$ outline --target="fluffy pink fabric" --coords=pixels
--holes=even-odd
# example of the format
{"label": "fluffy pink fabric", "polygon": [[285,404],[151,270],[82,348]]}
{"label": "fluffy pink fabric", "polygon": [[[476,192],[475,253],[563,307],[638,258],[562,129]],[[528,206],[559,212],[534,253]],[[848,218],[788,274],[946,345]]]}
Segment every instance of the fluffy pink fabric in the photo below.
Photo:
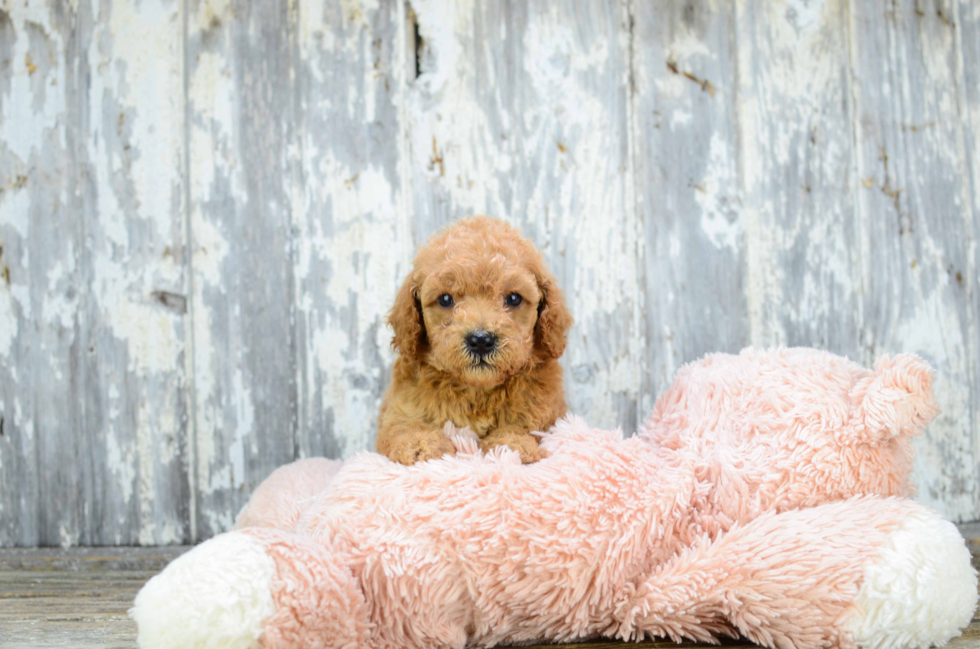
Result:
{"label": "fluffy pink fabric", "polygon": [[308,538],[273,529],[252,528],[244,531],[265,545],[266,552],[276,563],[276,575],[272,584],[272,594],[276,612],[266,622],[261,644],[270,649],[285,649],[303,647],[307,649],[354,649],[365,645],[370,631],[364,597],[342,556]]}
{"label": "fluffy pink fabric", "polygon": [[780,514],[768,513],[712,542],[706,536],[656,569],[616,611],[618,637],[630,638],[645,633],[675,639],[692,638],[709,642],[717,635],[741,635],[764,646],[795,647],[851,647],[851,638],[842,630],[855,600],[866,565],[876,558],[877,550],[906,514],[921,507],[906,500],[863,498]]}
{"label": "fluffy pink fabric", "polygon": [[293,529],[301,514],[308,504],[311,498],[326,489],[336,473],[343,467],[343,461],[321,458],[311,458],[297,461],[277,469],[262,482],[252,495],[248,504],[238,515],[234,529],[250,527],[270,527],[287,530]]}
{"label": "fluffy pink fabric", "polygon": [[[867,567],[876,563],[891,532],[911,518],[942,523],[933,513],[906,499],[911,448],[908,440],[935,415],[929,367],[908,355],[880,361],[873,373],[837,357],[807,349],[711,356],[683,369],[637,437],[593,429],[577,417],[562,420],[541,440],[550,457],[529,466],[504,447],[482,456],[468,431],[448,430],[458,454],[411,466],[398,465],[377,454],[364,453],[347,462],[323,490],[309,481],[309,463],[282,468],[240,518],[293,530],[247,530],[275,560],[274,615],[265,622],[264,647],[481,647],[538,640],[563,641],[600,636],[638,638],[650,635],[707,640],[738,633],[768,646],[810,648],[854,645],[847,623],[859,613],[856,602]],[[291,500],[304,502],[298,517],[282,503]],[[966,579],[966,601],[977,588]],[[278,519],[269,506],[290,512]]]}
{"label": "fluffy pink fabric", "polygon": [[[543,639],[564,641],[601,635],[634,638],[651,634],[704,639],[738,630],[754,639],[789,638],[798,646],[846,645],[837,623],[854,600],[865,561],[899,520],[894,511],[917,506],[909,502],[870,500],[813,508],[774,518],[771,514],[715,542],[738,497],[722,498],[723,510],[710,511],[715,484],[698,478],[696,468],[704,464],[698,448],[667,449],[588,427],[580,418],[561,420],[542,443],[553,456],[534,465],[522,466],[517,455],[505,450],[486,456],[463,454],[407,468],[370,453],[351,460],[330,487],[306,509],[295,531],[336,549],[364,592],[369,618],[375,626],[370,647],[483,646]],[[756,507],[742,507],[743,523],[751,522]],[[716,524],[711,513],[723,515],[724,524]],[[787,483],[800,472],[787,472]]]}
{"label": "fluffy pink fabric", "polygon": [[880,358],[873,372],[839,356],[810,349],[747,350],[738,355],[715,354],[681,368],[671,388],[659,398],[652,413],[637,434],[652,444],[671,450],[690,449],[696,451],[695,476],[708,488],[694,507],[705,514],[704,525],[713,532],[726,529],[736,520],[747,520],[763,511],[784,511],[864,494],[912,496],[915,489],[909,478],[914,453],[911,442],[938,413],[932,392],[932,371],[924,361],[911,354]]}

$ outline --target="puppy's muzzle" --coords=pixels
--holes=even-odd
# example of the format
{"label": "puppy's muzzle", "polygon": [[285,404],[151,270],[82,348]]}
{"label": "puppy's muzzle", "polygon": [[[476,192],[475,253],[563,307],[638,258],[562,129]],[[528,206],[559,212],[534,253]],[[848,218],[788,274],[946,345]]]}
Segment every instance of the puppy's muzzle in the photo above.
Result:
{"label": "puppy's muzzle", "polygon": [[467,350],[475,356],[482,358],[490,354],[496,349],[498,340],[495,334],[482,330],[477,330],[469,333],[465,336],[465,342]]}

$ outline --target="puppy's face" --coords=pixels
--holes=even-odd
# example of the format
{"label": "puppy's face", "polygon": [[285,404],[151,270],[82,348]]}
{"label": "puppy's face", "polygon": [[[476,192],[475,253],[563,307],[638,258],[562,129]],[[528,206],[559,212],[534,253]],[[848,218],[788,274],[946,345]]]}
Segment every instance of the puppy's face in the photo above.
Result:
{"label": "puppy's face", "polygon": [[498,220],[480,217],[462,221],[429,242],[417,255],[411,273],[400,290],[389,318],[395,333],[393,345],[402,355],[429,365],[468,385],[487,388],[499,385],[510,376],[533,364],[562,355],[571,320],[554,279],[547,271],[537,250],[513,228]]}
{"label": "puppy's face", "polygon": [[534,332],[541,295],[535,277],[514,258],[500,250],[471,251],[462,258],[450,257],[439,263],[423,281],[418,293],[429,344],[427,363],[467,384],[482,387],[494,387],[529,364],[534,346]]}

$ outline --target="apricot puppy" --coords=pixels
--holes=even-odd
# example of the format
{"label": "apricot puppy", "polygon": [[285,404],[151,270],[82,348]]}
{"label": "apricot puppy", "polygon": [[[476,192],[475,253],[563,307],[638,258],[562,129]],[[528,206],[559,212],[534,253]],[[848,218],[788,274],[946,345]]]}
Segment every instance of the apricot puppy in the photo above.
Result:
{"label": "apricot puppy", "polygon": [[432,238],[414,259],[413,268],[398,293],[388,321],[394,332],[392,345],[399,353],[379,416],[377,450],[396,462],[411,464],[453,453],[453,447],[442,431],[446,422],[472,429],[480,438],[483,451],[502,444],[516,450],[525,464],[542,458],[533,430],[546,430],[566,412],[561,368],[557,361],[566,346],[566,335],[572,321],[554,277],[546,269],[539,251],[515,229],[500,220],[477,216],[460,222]]}

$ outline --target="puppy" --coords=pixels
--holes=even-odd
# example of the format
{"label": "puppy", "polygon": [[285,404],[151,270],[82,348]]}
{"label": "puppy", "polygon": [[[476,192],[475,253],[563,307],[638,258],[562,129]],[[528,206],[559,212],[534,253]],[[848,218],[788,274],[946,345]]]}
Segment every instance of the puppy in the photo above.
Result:
{"label": "puppy", "polygon": [[453,447],[442,431],[446,422],[475,431],[484,451],[503,444],[518,452],[523,463],[535,462],[543,456],[531,431],[546,430],[566,412],[561,368],[557,361],[566,346],[566,333],[573,322],[554,278],[546,269],[539,251],[515,229],[500,220],[477,216],[460,222],[432,238],[414,259],[413,268],[398,293],[388,319],[394,333],[392,346],[399,354],[379,416],[377,450],[393,460],[407,465],[453,453]]}

